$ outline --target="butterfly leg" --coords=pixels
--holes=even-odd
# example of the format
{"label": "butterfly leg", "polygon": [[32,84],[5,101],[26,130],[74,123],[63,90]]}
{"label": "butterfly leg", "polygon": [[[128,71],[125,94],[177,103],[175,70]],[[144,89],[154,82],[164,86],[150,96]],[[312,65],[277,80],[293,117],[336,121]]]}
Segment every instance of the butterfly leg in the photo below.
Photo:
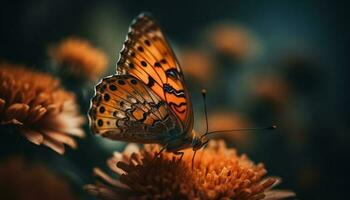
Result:
{"label": "butterfly leg", "polygon": [[169,145],[167,144],[165,145],[161,148],[159,152],[155,153],[154,157],[153,158],[150,163],[150,165],[151,167],[154,161],[155,163],[155,161],[167,147]]}
{"label": "butterfly leg", "polygon": [[195,156],[197,151],[194,151],[192,159],[192,172],[194,169],[194,162]]}
{"label": "butterfly leg", "polygon": [[167,148],[168,144],[165,144],[160,150],[160,151],[156,153],[151,162],[152,164],[156,159],[156,157],[157,159],[159,155],[160,156],[163,151]]}
{"label": "butterfly leg", "polygon": [[177,152],[172,152],[176,155],[180,155],[180,157],[178,161],[177,160],[177,164],[179,164],[181,162],[184,155],[184,152],[176,151]]}
{"label": "butterfly leg", "polygon": [[[194,164],[196,153],[198,151],[194,151],[192,159],[192,171],[194,168]],[[209,141],[209,139],[208,139],[202,144],[202,148],[203,146],[205,148],[207,145]]]}
{"label": "butterfly leg", "polygon": [[155,159],[166,149],[168,144],[167,144],[163,146],[160,151],[156,153],[154,159]]}

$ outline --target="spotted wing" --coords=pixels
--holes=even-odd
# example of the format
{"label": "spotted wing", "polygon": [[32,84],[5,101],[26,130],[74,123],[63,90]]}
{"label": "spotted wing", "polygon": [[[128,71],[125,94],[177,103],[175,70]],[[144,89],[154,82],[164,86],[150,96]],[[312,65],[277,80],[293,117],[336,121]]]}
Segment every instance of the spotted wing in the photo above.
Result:
{"label": "spotted wing", "polygon": [[181,125],[183,132],[192,131],[193,123],[193,112],[189,94],[185,85],[183,74],[173,52],[159,27],[149,15],[142,14],[136,18],[130,27],[124,46],[120,54],[119,60],[117,64],[117,74],[130,74],[142,81],[163,100],[167,103],[171,110],[177,117],[181,121]]}
{"label": "spotted wing", "polygon": [[113,139],[141,143],[162,143],[172,134],[176,134],[180,132],[180,127],[176,118],[169,108],[167,104],[162,100],[148,87],[141,81],[130,75],[113,75],[102,80],[96,87],[95,95],[92,100],[92,104],[89,112],[90,124],[92,131],[99,135]]}

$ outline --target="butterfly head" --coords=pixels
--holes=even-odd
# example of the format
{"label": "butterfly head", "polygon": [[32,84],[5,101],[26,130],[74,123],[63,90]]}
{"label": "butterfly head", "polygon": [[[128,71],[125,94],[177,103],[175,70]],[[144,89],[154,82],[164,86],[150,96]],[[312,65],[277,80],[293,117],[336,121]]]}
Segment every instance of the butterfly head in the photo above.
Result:
{"label": "butterfly head", "polygon": [[195,136],[192,140],[192,145],[193,151],[196,151],[200,149],[209,142],[209,141],[210,140],[205,137],[201,137]]}

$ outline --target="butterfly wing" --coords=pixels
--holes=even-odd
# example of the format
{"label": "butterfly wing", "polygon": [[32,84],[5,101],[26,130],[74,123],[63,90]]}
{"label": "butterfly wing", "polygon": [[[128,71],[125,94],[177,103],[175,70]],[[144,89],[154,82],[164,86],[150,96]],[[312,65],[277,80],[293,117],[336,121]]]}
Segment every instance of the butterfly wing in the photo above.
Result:
{"label": "butterfly wing", "polygon": [[175,115],[171,111],[167,104],[146,85],[141,81],[131,75],[114,75],[109,77],[104,78],[96,87],[95,95],[92,100],[92,104],[89,113],[90,125],[93,132],[99,135],[113,139],[141,143],[163,143],[168,139],[180,133],[180,128],[177,123]]}
{"label": "butterfly wing", "polygon": [[159,27],[149,15],[142,14],[136,18],[130,27],[124,46],[120,54],[119,60],[117,64],[117,74],[131,74],[146,84],[159,97],[167,103],[171,110],[177,117],[178,122],[181,126],[183,134],[192,131],[193,125],[193,112],[189,94],[185,85],[184,76],[173,52]]}

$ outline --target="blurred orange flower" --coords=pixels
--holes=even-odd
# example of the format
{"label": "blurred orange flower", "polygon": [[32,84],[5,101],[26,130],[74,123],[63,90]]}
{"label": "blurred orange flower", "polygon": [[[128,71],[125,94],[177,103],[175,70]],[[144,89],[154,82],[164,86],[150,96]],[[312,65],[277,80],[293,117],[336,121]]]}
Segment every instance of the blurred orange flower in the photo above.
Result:
{"label": "blurred orange flower", "polygon": [[36,200],[40,199],[51,200],[72,200],[76,199],[71,191],[67,182],[52,172],[42,165],[36,164],[35,165],[26,163],[21,159],[16,157],[17,158],[12,158],[0,164],[0,199],[13,200]]}
{"label": "blurred orange flower", "polygon": [[31,142],[38,145],[42,144],[49,147],[60,154],[64,154],[64,144],[74,148],[78,147],[72,136],[84,137],[84,131],[79,127],[83,124],[84,118],[79,113],[78,107],[75,100],[75,96],[61,88],[58,80],[47,74],[31,71],[21,66],[5,63],[0,64],[0,125],[10,125],[17,128],[21,134],[25,136]]}
{"label": "blurred orange flower", "polygon": [[103,200],[122,199],[262,199],[273,196],[277,199],[281,197],[289,197],[294,195],[292,192],[284,191],[275,192],[269,189],[279,182],[278,178],[269,177],[262,179],[267,174],[263,164],[255,164],[244,155],[238,156],[235,149],[226,148],[224,141],[211,141],[207,148],[198,151],[195,161],[193,171],[191,168],[191,163],[193,151],[190,149],[184,151],[184,156],[182,160],[178,160],[174,154],[169,152],[164,152],[158,157],[154,159],[155,154],[161,149],[158,145],[147,145],[142,149],[138,149],[137,145],[130,144],[123,153],[116,152],[112,158],[108,160],[108,165],[113,172],[120,175],[120,179],[114,179],[105,173],[100,168],[95,168],[94,173],[99,179],[98,183],[86,185],[85,188],[89,193]]}
{"label": "blurred orange flower", "polygon": [[271,102],[280,108],[286,107],[287,102],[290,100],[290,96],[291,96],[289,88],[287,83],[280,77],[276,75],[270,75],[262,77],[256,79],[253,83],[252,90],[254,95],[267,100]]}
{"label": "blurred orange flower", "polygon": [[107,56],[100,50],[95,48],[87,41],[82,39],[74,38],[67,38],[59,43],[56,47],[49,50],[49,54],[51,57],[61,69],[65,73],[77,78],[91,80],[93,81],[97,79],[105,72],[108,62]]}
{"label": "blurred orange flower", "polygon": [[239,26],[228,24],[223,24],[219,25],[216,25],[211,28],[209,32],[209,38],[211,42],[218,51],[224,54],[238,58],[243,58],[253,51],[254,41],[248,31],[243,28]]}
{"label": "blurred orange flower", "polygon": [[187,49],[182,51],[180,57],[181,64],[185,75],[195,79],[198,81],[205,83],[206,82],[213,78],[214,72],[213,68],[214,66],[214,62],[210,55],[209,54],[199,50],[191,50]]}

